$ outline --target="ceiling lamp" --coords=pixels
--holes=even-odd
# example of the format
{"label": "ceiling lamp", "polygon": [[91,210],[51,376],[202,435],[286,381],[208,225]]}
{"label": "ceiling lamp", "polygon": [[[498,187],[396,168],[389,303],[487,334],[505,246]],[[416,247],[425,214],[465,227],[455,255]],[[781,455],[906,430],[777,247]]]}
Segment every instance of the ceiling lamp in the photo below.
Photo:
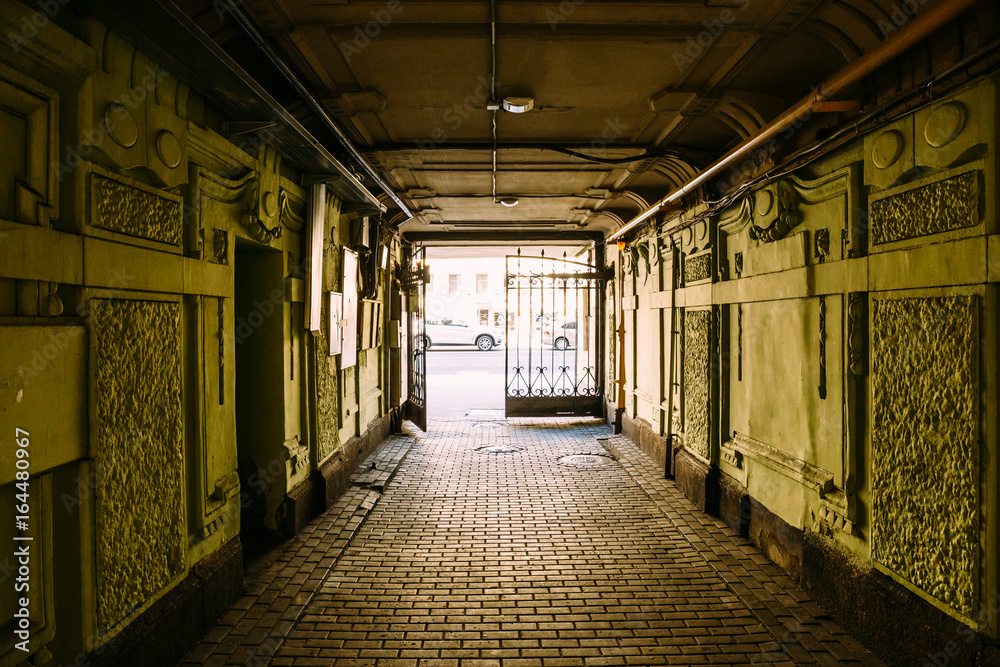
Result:
{"label": "ceiling lamp", "polygon": [[500,204],[508,208],[516,206],[520,201],[516,198],[506,198],[498,200]]}
{"label": "ceiling lamp", "polygon": [[524,113],[531,110],[534,104],[534,99],[531,97],[507,97],[502,100],[502,106],[505,111],[513,113]]}

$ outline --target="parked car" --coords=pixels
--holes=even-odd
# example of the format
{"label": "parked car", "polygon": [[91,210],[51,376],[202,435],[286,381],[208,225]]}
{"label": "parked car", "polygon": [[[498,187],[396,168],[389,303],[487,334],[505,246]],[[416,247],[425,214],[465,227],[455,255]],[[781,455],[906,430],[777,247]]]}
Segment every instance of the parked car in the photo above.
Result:
{"label": "parked car", "polygon": [[564,350],[570,347],[575,347],[577,340],[577,323],[575,321],[558,324],[554,327],[550,325],[546,326],[542,333],[542,342],[547,345],[551,344],[555,349]]}
{"label": "parked car", "polygon": [[503,334],[501,329],[484,326],[472,326],[461,320],[443,319],[428,319],[425,324],[425,333],[422,340],[422,346],[425,350],[433,345],[475,345],[479,350],[487,351],[503,343]]}

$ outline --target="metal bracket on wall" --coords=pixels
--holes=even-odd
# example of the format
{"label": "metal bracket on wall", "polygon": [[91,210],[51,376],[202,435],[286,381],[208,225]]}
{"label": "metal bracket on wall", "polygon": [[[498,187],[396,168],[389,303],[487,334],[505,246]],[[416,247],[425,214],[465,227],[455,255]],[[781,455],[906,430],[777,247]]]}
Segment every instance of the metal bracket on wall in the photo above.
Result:
{"label": "metal bracket on wall", "polygon": [[224,306],[225,302],[225,297],[219,297],[218,304],[218,330],[219,348],[218,352],[219,356],[218,362],[219,366],[218,374],[219,396],[219,405],[224,405],[225,387],[225,312]]}
{"label": "metal bracket on wall", "polygon": [[328,183],[336,181],[340,179],[340,176],[335,174],[302,174],[301,179],[301,185],[304,187],[320,183]]}
{"label": "metal bracket on wall", "polygon": [[820,399],[826,399],[827,395],[827,371],[826,367],[827,363],[826,354],[826,297],[821,295],[819,306],[819,382],[818,390]]}

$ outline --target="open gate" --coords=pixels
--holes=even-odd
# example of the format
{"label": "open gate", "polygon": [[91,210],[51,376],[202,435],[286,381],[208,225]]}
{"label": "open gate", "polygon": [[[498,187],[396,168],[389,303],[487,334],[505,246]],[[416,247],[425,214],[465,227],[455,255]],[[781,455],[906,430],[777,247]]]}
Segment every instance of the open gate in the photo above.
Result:
{"label": "open gate", "polygon": [[505,409],[506,417],[573,415],[602,416],[603,360],[603,336],[604,284],[608,276],[601,267],[568,259],[521,255],[520,250],[517,255],[506,257],[506,285],[507,335],[505,383],[506,388]]}
{"label": "open gate", "polygon": [[408,259],[403,286],[407,295],[407,309],[408,313],[407,332],[407,398],[404,408],[405,416],[420,429],[426,431],[427,418],[426,351],[422,344],[425,334],[426,290],[429,274],[429,270],[426,261],[426,249],[422,247],[412,251]]}

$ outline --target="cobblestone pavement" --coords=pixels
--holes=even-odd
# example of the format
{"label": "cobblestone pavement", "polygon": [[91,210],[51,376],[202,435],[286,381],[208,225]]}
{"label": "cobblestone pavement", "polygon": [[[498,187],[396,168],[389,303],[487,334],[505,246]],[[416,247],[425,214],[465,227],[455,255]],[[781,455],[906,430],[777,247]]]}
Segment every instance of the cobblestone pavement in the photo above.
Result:
{"label": "cobblestone pavement", "polygon": [[397,438],[365,465],[399,468],[381,491],[357,486],[287,546],[262,585],[255,586],[186,659],[185,665],[377,666],[534,667],[592,665],[796,664],[880,664],[748,542],[732,536],[723,524],[695,510],[644,454],[622,437],[610,438],[602,421],[556,420],[436,421],[414,442]]}

